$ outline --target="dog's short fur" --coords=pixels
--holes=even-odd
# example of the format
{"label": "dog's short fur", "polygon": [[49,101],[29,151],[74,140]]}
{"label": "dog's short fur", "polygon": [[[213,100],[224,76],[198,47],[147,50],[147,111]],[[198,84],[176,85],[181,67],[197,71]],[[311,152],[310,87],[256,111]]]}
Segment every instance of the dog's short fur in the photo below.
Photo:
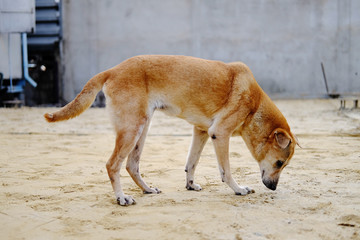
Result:
{"label": "dog's short fur", "polygon": [[116,145],[112,155],[106,165],[109,177],[117,200],[120,205],[130,205],[136,203],[132,197],[124,194],[120,184],[120,177],[119,172],[122,164],[127,156],[126,169],[137,185],[146,193],[160,193],[159,189],[149,187],[143,180],[139,172],[139,161],[151,118],[155,110],[159,110],[169,115],[181,118],[193,125],[193,137],[186,165],[186,189],[200,191],[202,187],[194,182],[194,174],[202,149],[210,136],[215,149],[222,181],[226,183],[234,190],[237,195],[244,195],[254,192],[251,188],[239,186],[231,176],[229,161],[229,137],[238,135],[242,136],[253,157],[258,161],[263,182],[268,188],[275,190],[282,170],[288,163],[293,154],[297,141],[283,115],[256,82],[250,70],[245,64],[238,62],[227,64],[217,61],[205,60],[193,57],[179,56],[146,55],[133,57],[108,70],[98,74],[88,81],[78,96],[71,102],[55,113],[45,115],[46,121],[53,122],[66,120],[77,116],[87,109],[93,102],[98,92],[103,88],[114,127],[116,131]]}

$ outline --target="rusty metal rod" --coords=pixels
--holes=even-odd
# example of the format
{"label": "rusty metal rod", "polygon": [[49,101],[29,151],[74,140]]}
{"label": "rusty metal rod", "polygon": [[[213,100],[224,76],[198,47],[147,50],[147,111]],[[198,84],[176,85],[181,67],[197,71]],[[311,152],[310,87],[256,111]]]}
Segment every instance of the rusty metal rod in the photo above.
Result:
{"label": "rusty metal rod", "polygon": [[323,75],[326,88],[327,93],[329,96],[329,91],[326,77],[323,63],[321,61],[321,66]]}

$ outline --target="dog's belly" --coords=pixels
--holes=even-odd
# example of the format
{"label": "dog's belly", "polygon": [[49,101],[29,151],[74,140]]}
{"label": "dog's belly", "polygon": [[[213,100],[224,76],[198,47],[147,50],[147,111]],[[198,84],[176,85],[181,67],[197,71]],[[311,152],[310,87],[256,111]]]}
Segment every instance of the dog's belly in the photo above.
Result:
{"label": "dog's belly", "polygon": [[207,131],[208,129],[211,125],[213,121],[213,119],[202,112],[201,109],[198,109],[194,106],[185,105],[186,107],[182,106],[178,106],[174,104],[165,103],[158,101],[157,102],[155,108],[155,109],[160,111],[164,113],[169,116],[180,118],[197,127],[202,130]]}
{"label": "dog's belly", "polygon": [[204,115],[199,114],[195,113],[186,113],[186,111],[183,115],[179,116],[176,117],[178,117],[185,120],[189,123],[204,131],[207,131],[210,127],[213,121],[209,118]]}

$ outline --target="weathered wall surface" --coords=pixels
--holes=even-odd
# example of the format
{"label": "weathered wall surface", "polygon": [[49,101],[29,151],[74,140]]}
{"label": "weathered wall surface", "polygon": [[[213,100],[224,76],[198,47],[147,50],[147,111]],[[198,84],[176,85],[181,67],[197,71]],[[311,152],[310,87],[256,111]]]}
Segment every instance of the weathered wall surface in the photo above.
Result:
{"label": "weathered wall surface", "polygon": [[64,98],[69,101],[79,92],[88,79],[97,73],[115,65],[132,56],[142,54],[172,54],[189,55],[228,62],[235,61],[243,61],[251,68],[258,82],[272,97],[322,97],[325,93],[325,88],[320,63],[324,63],[330,91],[344,93],[360,93],[360,0],[295,0],[291,1],[285,0],[274,1],[268,0],[183,0],[179,1],[159,0],[146,1],[140,0],[80,0],[74,1],[64,0],[63,34],[64,71],[63,82]]}
{"label": "weathered wall surface", "polygon": [[35,0],[16,0],[8,1],[0,0],[0,71],[5,79],[14,78],[22,78],[22,66],[21,43],[21,39],[20,32],[32,32],[35,27]]}
{"label": "weathered wall surface", "polygon": [[11,78],[18,79],[22,78],[22,66],[21,43],[21,37],[19,33],[0,33],[0,71],[5,79],[9,79],[11,74]]}

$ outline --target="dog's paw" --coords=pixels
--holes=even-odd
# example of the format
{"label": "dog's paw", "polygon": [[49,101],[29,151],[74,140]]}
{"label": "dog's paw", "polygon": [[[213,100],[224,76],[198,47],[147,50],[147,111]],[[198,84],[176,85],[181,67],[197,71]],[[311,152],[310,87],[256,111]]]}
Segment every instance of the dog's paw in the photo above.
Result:
{"label": "dog's paw", "polygon": [[118,197],[117,199],[117,203],[122,206],[126,206],[136,204],[136,202],[132,197],[132,196],[125,195],[122,197]]}
{"label": "dog's paw", "polygon": [[144,190],[143,193],[146,194],[157,194],[162,193],[160,192],[162,191],[157,188],[149,188],[148,190]]}
{"label": "dog's paw", "polygon": [[256,192],[252,189],[248,187],[239,187],[239,190],[234,193],[237,195],[244,195],[242,196],[249,194],[254,193]]}
{"label": "dog's paw", "polygon": [[193,183],[191,184],[187,183],[186,188],[188,190],[201,191],[202,189],[202,187],[198,184]]}

